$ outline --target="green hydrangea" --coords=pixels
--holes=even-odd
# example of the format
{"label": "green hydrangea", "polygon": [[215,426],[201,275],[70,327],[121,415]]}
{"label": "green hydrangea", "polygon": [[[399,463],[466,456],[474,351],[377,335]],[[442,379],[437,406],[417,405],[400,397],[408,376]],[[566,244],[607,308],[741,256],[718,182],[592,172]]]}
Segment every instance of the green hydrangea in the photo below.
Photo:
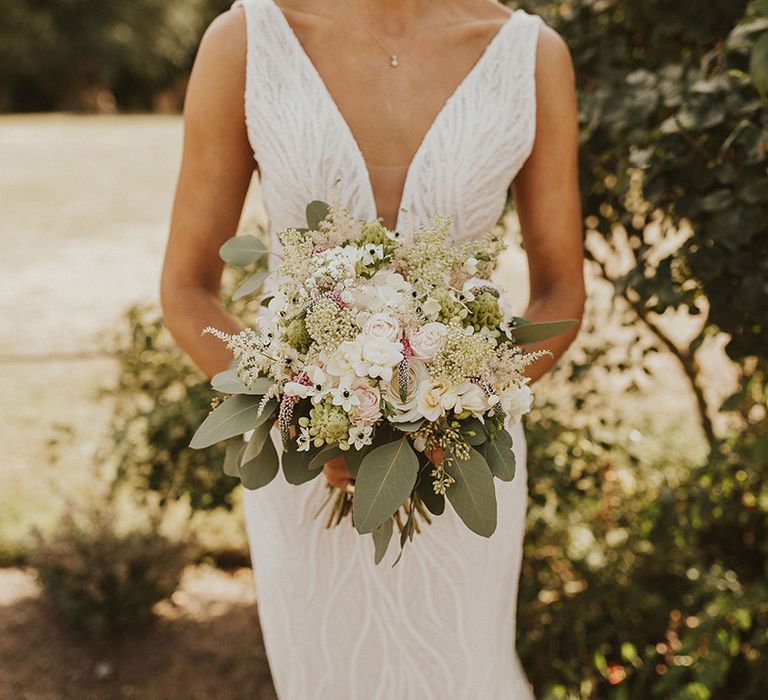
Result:
{"label": "green hydrangea", "polygon": [[362,229],[359,244],[362,245],[366,244],[383,245],[391,242],[386,233],[387,230],[381,222],[377,221],[366,222]]}
{"label": "green hydrangea", "polygon": [[468,325],[472,325],[477,333],[484,327],[490,329],[496,329],[503,320],[503,314],[501,310],[497,296],[492,291],[483,291],[476,294],[474,301],[468,301],[466,305],[469,312],[467,319]]}
{"label": "green hydrangea", "polygon": [[439,287],[434,289],[430,292],[429,297],[439,303],[441,308],[437,320],[443,323],[448,323],[455,318],[463,318],[467,313],[465,307],[452,295],[450,291],[444,288]]}
{"label": "green hydrangea", "polygon": [[312,338],[310,336],[303,318],[293,318],[284,329],[284,335],[285,341],[298,351],[303,354],[307,353],[312,342]]}
{"label": "green hydrangea", "polygon": [[309,419],[309,433],[316,448],[326,443],[347,445],[350,423],[349,419],[342,407],[333,405],[332,398],[328,397],[311,409]]}

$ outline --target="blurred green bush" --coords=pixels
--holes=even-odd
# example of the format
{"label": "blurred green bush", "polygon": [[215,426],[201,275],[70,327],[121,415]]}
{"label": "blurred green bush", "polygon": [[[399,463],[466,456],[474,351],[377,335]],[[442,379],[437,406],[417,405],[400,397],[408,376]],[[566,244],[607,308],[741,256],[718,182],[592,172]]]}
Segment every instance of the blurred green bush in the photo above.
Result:
{"label": "blurred green bush", "polygon": [[36,570],[45,594],[52,603],[64,624],[93,641],[99,641],[125,632],[142,630],[152,621],[154,604],[170,596],[176,589],[188,557],[188,544],[172,541],[158,532],[161,521],[160,516],[149,517],[143,524],[126,526],[118,524],[113,501],[107,499],[102,502],[71,509],[64,514],[54,531],[49,536],[36,532],[37,543],[30,554],[29,562]]}
{"label": "blurred green bush", "polygon": [[151,109],[162,91],[176,89],[169,105],[179,109],[183,95],[183,82],[191,66],[203,31],[213,18],[232,4],[229,0],[186,0],[180,3],[161,0],[138,0],[107,2],[92,0],[0,0],[0,111],[31,111],[65,109]]}
{"label": "blurred green bush", "polygon": [[[572,50],[578,80],[581,120],[580,174],[589,268],[615,291],[611,314],[630,334],[618,354],[598,344],[595,319],[584,325],[580,349],[547,380],[552,399],[540,403],[527,422],[531,495],[525,565],[521,585],[518,645],[541,698],[738,698],[746,700],[768,697],[768,341],[768,85],[767,76],[768,3],[725,0],[684,5],[657,0],[577,0],[556,3],[543,0],[529,4],[561,32]],[[675,361],[687,381],[706,453],[674,456],[651,454],[645,439],[635,445],[628,432],[636,426],[637,372],[652,374],[652,357],[662,352]],[[706,374],[706,351],[711,354],[722,334],[738,390],[721,404],[709,383],[723,380],[723,366]],[[605,397],[606,386],[625,388],[622,416]],[[659,438],[663,446],[681,427],[673,422]]]}

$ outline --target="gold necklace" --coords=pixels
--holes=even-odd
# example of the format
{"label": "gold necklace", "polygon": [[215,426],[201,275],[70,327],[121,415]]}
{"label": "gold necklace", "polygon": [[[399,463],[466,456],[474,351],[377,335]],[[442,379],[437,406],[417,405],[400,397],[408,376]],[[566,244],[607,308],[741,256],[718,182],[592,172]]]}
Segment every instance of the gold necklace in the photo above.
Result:
{"label": "gold necklace", "polygon": [[385,45],[376,31],[356,13],[350,5],[348,0],[344,0],[347,7],[356,20],[366,28],[372,35],[376,41],[386,53],[389,58],[389,65],[396,68],[399,64],[399,55],[411,44],[417,33],[431,3],[431,0],[428,0],[426,7],[418,20],[415,28],[405,45],[400,50],[400,52],[393,52]]}

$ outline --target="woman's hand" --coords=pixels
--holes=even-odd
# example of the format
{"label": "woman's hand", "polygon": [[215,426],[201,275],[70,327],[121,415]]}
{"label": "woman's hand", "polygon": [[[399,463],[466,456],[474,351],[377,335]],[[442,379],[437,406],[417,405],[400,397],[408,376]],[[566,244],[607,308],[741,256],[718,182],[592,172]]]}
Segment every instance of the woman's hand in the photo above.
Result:
{"label": "woman's hand", "polygon": [[324,473],[329,483],[334,486],[345,491],[348,484],[354,484],[354,480],[348,470],[343,456],[339,456],[324,465]]}
{"label": "woman's hand", "polygon": [[[334,486],[345,491],[348,484],[354,484],[354,479],[351,474],[347,469],[344,457],[342,455],[332,460],[324,465],[324,473],[329,483]],[[442,448],[438,447],[425,453],[426,455],[435,466],[439,466],[442,461],[443,453]]]}

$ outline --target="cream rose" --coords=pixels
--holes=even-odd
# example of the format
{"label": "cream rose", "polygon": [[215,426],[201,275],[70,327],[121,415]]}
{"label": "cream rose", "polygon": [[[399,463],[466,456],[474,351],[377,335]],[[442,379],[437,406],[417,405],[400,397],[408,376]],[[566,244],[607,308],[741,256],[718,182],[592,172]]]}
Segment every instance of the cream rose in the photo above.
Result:
{"label": "cream rose", "polygon": [[417,408],[418,393],[421,386],[428,382],[430,378],[425,363],[412,357],[408,362],[407,379],[407,389],[405,398],[401,398],[400,391],[399,378],[396,372],[389,382],[383,387],[384,399],[395,411],[388,419],[393,422],[413,422],[422,417]]}
{"label": "cream rose", "polygon": [[438,352],[442,349],[447,332],[447,328],[444,324],[437,322],[430,322],[421,327],[408,338],[414,357],[427,361],[432,360]]}
{"label": "cream rose", "polygon": [[398,320],[386,313],[379,312],[369,316],[363,328],[363,333],[368,336],[385,339],[394,342],[400,340],[402,333],[400,324]]}
{"label": "cream rose", "polygon": [[436,421],[445,414],[445,409],[442,402],[444,395],[451,389],[447,383],[438,381],[432,381],[423,384],[418,392],[417,409],[421,416],[431,422]]}

